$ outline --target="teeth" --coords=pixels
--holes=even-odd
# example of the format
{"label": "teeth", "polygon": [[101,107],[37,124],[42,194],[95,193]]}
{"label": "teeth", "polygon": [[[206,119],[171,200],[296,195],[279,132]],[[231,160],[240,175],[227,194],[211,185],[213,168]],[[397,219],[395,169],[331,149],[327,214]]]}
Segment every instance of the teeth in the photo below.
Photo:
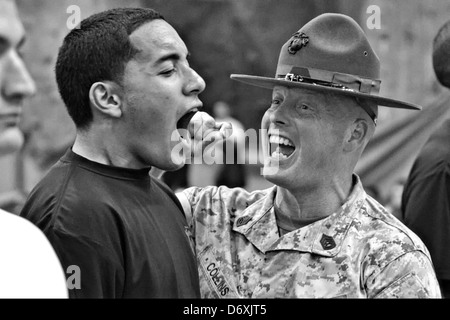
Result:
{"label": "teeth", "polygon": [[287,159],[288,157],[282,153],[281,154],[280,149],[278,146],[277,149],[272,153],[271,157],[281,159]]}
{"label": "teeth", "polygon": [[269,142],[272,143],[280,144],[289,146],[294,147],[294,145],[288,139],[283,137],[271,135],[269,139]]}

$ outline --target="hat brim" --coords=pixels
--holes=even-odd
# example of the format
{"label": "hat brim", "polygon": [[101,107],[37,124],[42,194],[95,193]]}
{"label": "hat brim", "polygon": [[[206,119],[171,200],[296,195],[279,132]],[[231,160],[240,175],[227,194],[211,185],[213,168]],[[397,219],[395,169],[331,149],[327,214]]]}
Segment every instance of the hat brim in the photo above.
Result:
{"label": "hat brim", "polygon": [[418,105],[389,98],[367,94],[359,92],[330,87],[299,82],[290,81],[282,79],[264,77],[239,74],[231,74],[230,78],[237,81],[256,86],[269,89],[273,89],[273,87],[278,86],[302,88],[317,91],[334,93],[349,96],[356,97],[374,102],[378,105],[388,107],[415,110],[422,110],[422,107]]}

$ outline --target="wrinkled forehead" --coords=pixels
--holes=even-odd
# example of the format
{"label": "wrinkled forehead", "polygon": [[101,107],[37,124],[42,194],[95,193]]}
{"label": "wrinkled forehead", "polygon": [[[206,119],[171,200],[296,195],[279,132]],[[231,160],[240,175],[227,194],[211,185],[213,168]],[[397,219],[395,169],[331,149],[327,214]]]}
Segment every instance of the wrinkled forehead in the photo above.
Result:
{"label": "wrinkled forehead", "polygon": [[289,87],[279,86],[275,86],[272,91],[272,95],[280,95],[284,97],[291,97],[292,99],[305,100],[321,104],[325,103],[327,99],[327,95],[322,92],[314,91],[302,88]]}
{"label": "wrinkled forehead", "polygon": [[134,31],[130,36],[130,40],[134,48],[138,50],[138,55],[145,57],[153,56],[153,57],[162,51],[177,51],[183,54],[187,54],[187,47],[174,28],[167,22],[161,19],[155,19],[144,24]]}
{"label": "wrinkled forehead", "polygon": [[294,101],[309,103],[313,103],[316,109],[316,110],[325,112],[338,118],[349,117],[350,113],[354,113],[360,111],[354,98],[332,93],[326,92],[315,91],[303,88],[295,88],[291,87],[275,86],[273,90],[273,96],[280,95],[284,97],[289,97]]}

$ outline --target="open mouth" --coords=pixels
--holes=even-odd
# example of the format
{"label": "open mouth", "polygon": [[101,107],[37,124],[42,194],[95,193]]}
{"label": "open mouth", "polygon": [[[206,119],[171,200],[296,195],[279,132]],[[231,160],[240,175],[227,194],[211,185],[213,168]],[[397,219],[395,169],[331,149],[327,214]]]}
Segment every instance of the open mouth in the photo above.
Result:
{"label": "open mouth", "polygon": [[192,118],[198,111],[198,109],[196,108],[191,110],[180,118],[177,123],[177,129],[182,139],[183,138],[185,141],[187,138],[188,133],[189,135],[188,126]]}
{"label": "open mouth", "polygon": [[270,135],[272,136],[269,136],[269,150],[271,157],[281,159],[286,159],[290,157],[293,153],[295,150],[295,146],[292,142],[292,141],[287,138],[279,136],[274,135]]}

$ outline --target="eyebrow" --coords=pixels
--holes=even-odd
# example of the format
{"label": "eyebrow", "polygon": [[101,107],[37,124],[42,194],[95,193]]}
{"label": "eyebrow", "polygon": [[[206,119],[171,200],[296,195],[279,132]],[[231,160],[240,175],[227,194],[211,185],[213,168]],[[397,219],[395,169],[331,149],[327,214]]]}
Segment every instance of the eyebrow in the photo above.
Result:
{"label": "eyebrow", "polygon": [[[157,65],[169,60],[180,60],[181,58],[181,56],[177,53],[170,53],[168,54],[163,56],[158,59],[155,63],[155,65]],[[188,52],[186,56],[187,61],[190,57],[192,55]]]}

